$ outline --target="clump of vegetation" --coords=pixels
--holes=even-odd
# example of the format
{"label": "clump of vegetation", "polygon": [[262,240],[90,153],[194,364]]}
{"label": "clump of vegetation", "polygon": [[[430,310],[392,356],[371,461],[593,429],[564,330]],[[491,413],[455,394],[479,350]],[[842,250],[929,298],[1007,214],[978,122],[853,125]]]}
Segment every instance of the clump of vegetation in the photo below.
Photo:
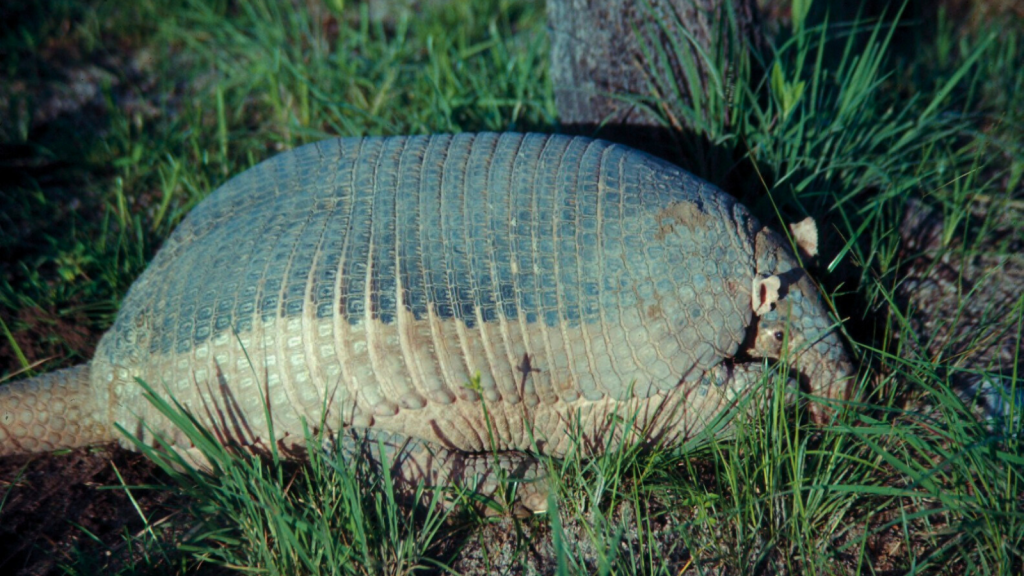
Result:
{"label": "clump of vegetation", "polygon": [[[676,136],[688,169],[736,194],[764,217],[793,220],[812,213],[831,239],[815,271],[861,365],[861,399],[825,428],[810,426],[768,391],[783,385],[786,374],[774,374],[749,399],[730,438],[700,437],[685,446],[642,450],[625,444],[592,461],[573,456],[550,464],[555,489],[549,513],[525,520],[477,517],[471,507],[455,514],[438,501],[412,511],[398,504],[390,479],[318,450],[304,468],[242,456],[223,448],[172,405],[164,406],[221,473],[212,477],[154,451],[170,489],[186,492],[191,503],[186,527],[152,523],[128,540],[136,555],[119,567],[125,573],[188,573],[208,564],[275,574],[531,571],[562,574],[933,573],[1019,573],[1024,566],[1024,462],[1019,407],[1007,402],[998,419],[978,419],[970,385],[1011,397],[1019,392],[1024,297],[976,308],[990,296],[983,286],[1023,278],[1022,243],[1024,50],[1019,23],[961,28],[949,19],[910,22],[897,11],[879,20],[835,21],[809,2],[793,2],[790,16],[763,50],[737,43],[722,55],[696,52],[687,37],[650,48],[685,72],[676,84],[693,83],[698,70],[711,72],[711,88],[695,101],[666,94],[622,95],[660,115],[667,127],[688,126]],[[5,82],[0,84],[1,247],[10,256],[0,263],[0,354],[7,372],[79,363],[116,312],[118,301],[176,223],[218,184],[278,151],[330,136],[498,130],[557,131],[541,5],[509,0],[440,3],[387,21],[373,21],[365,5],[261,0],[111,1],[57,0],[7,11],[0,33]],[[935,217],[939,233],[924,244],[909,243],[905,225],[913,197]],[[922,303],[909,294],[908,271],[952,286]],[[992,347],[977,334],[1007,343],[987,362],[969,361]],[[73,573],[106,570],[84,559],[67,567]]]}

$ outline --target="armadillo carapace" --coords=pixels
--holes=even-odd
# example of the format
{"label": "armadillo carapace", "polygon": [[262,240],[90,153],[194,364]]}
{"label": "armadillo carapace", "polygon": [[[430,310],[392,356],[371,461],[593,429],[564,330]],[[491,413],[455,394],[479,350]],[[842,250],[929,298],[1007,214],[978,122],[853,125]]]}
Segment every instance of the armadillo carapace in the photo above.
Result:
{"label": "armadillo carapace", "polygon": [[450,483],[482,472],[479,455],[499,451],[508,467],[521,467],[526,451],[560,455],[570,448],[570,428],[596,451],[616,436],[614,412],[651,440],[674,441],[693,435],[735,400],[739,391],[757,380],[761,362],[733,363],[739,353],[794,359],[808,390],[823,397],[842,398],[852,367],[814,286],[796,263],[784,238],[761,226],[740,203],[681,169],[630,148],[598,140],[531,134],[462,134],[439,136],[337,139],[306,145],[263,162],[216,190],[184,219],[128,293],[118,316],[89,364],[5,386],[0,404],[0,453],[29,452],[115,440],[115,422],[148,442],[159,433],[186,453],[194,449],[144,398],[136,377],[180,403],[228,442],[267,447],[266,397],[278,445],[295,447],[303,441],[303,420],[354,440],[371,436],[394,448],[403,479]]}

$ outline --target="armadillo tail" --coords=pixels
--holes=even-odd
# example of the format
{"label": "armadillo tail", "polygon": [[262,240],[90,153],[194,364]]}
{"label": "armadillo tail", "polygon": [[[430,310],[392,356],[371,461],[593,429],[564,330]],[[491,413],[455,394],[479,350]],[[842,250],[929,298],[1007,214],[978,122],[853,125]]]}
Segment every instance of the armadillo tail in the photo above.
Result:
{"label": "armadillo tail", "polygon": [[0,386],[0,456],[47,451],[109,442],[115,439],[111,426],[106,423],[106,411],[99,407],[89,385],[90,365],[85,364]]}

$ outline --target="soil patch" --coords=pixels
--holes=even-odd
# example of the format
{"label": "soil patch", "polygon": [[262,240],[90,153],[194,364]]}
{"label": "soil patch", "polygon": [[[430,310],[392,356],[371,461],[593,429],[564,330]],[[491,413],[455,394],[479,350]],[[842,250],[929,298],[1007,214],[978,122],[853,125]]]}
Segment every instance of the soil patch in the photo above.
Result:
{"label": "soil patch", "polygon": [[[154,477],[155,466],[141,455],[110,447],[88,449],[77,449],[61,455],[18,456],[0,459],[0,492],[4,501],[0,513],[0,572],[20,576],[36,576],[64,574],[61,566],[83,561],[108,573],[132,560],[133,551],[125,545],[124,534],[137,534],[143,527],[143,522],[117,475],[118,471],[126,486],[153,484],[160,481]],[[135,489],[131,495],[153,522],[173,514],[172,491]]]}

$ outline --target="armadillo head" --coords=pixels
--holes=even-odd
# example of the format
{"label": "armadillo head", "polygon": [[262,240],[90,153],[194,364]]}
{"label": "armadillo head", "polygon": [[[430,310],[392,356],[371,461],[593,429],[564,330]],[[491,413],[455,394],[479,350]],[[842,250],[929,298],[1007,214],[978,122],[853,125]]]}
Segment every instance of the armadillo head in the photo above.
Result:
{"label": "armadillo head", "polygon": [[[843,400],[848,398],[854,379],[855,369],[842,343],[837,323],[831,320],[816,287],[803,269],[799,267],[783,237],[766,228],[757,235],[755,249],[757,272],[754,277],[752,289],[752,305],[756,326],[754,342],[749,352],[753,357],[784,358],[800,373],[801,386],[813,395],[828,399]],[[811,418],[820,423],[827,419],[828,409],[814,402],[810,407]]]}

